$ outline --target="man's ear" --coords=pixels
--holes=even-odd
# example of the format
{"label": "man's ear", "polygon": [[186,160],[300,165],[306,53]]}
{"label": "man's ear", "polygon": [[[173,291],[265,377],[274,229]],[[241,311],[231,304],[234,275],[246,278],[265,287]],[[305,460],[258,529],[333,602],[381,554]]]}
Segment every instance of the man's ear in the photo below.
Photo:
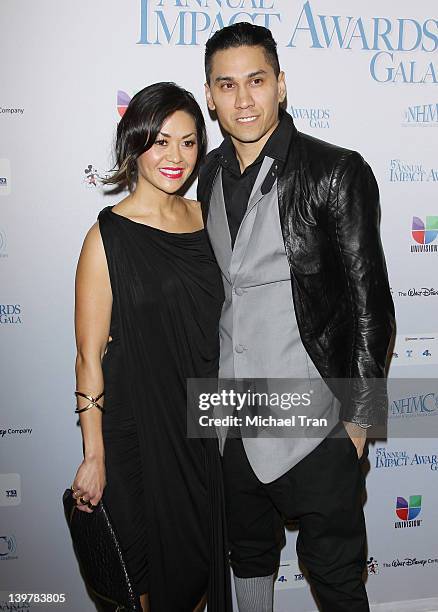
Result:
{"label": "man's ear", "polygon": [[215,105],[213,101],[210,88],[207,82],[204,85],[206,99],[209,110],[214,111],[215,109]]}
{"label": "man's ear", "polygon": [[285,75],[284,71],[281,71],[278,76],[278,92],[279,100],[280,104],[283,103],[286,97],[287,91],[286,86]]}

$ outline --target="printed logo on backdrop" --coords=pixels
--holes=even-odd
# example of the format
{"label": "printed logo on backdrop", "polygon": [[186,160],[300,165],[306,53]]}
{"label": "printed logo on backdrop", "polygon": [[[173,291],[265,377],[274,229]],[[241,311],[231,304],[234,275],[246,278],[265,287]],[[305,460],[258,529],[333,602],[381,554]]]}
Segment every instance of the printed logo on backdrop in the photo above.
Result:
{"label": "printed logo on backdrop", "polygon": [[8,196],[11,192],[11,167],[9,159],[2,158],[0,161],[0,196]]}
{"label": "printed logo on backdrop", "polygon": [[[411,18],[390,18],[379,16],[372,17],[329,15],[317,14],[313,8],[311,2],[307,1],[303,5],[298,19],[294,26],[292,36],[287,47],[306,47],[316,49],[332,49],[364,51],[372,55],[369,64],[369,74],[374,81],[381,83],[438,84],[438,65],[428,59],[430,54],[434,53],[438,47],[438,23],[434,17],[428,18],[421,22]],[[425,55],[421,60],[417,59],[419,51]],[[406,57],[406,53],[415,52],[415,55]]]}
{"label": "printed logo on backdrop", "polygon": [[[86,168],[83,170],[82,181],[86,188],[91,189],[97,189],[102,187],[101,179],[105,178],[109,178],[111,174],[107,171],[101,172],[92,164],[88,164]],[[131,98],[125,91],[119,90],[117,92],[117,111],[120,117],[123,117]]]}
{"label": "printed logo on backdrop", "polygon": [[303,122],[306,127],[311,128],[315,128],[326,129],[331,127],[330,123],[331,117],[330,109],[322,107],[299,107],[291,105],[289,111],[294,120]]}
{"label": "printed logo on backdrop", "polygon": [[84,176],[83,180],[86,186],[90,188],[97,187],[99,179],[99,175],[95,167],[91,164],[90,163],[84,171]]}
{"label": "printed logo on backdrop", "polygon": [[394,526],[396,528],[404,528],[419,527],[422,523],[422,519],[417,519],[417,518],[421,512],[422,506],[422,495],[413,495],[407,500],[403,497],[397,497],[395,511],[397,517],[402,520],[395,521]]}
{"label": "printed logo on backdrop", "polygon": [[129,96],[126,92],[122,90],[118,90],[117,93],[117,110],[120,117],[123,117],[129,104],[131,100],[131,96]]}
{"label": "printed logo on backdrop", "polygon": [[416,453],[410,454],[405,450],[392,451],[386,448],[375,448],[375,462],[374,467],[377,469],[396,469],[410,467],[421,467],[433,471],[438,471],[438,454],[430,454]]}
{"label": "printed logo on backdrop", "polygon": [[0,259],[3,258],[7,258],[8,254],[6,250],[7,245],[6,240],[6,235],[5,231],[1,228],[0,229]]}
{"label": "printed logo on backdrop", "polygon": [[21,502],[21,480],[19,474],[0,474],[0,506],[18,506]]}
{"label": "printed logo on backdrop", "polygon": [[192,46],[203,45],[212,35],[215,31],[233,23],[245,21],[264,26],[274,31],[274,26],[281,21],[281,14],[278,9],[280,4],[279,0],[213,0],[140,0],[140,37],[136,44],[145,45],[163,45]]}
{"label": "printed logo on backdrop", "polygon": [[84,169],[83,182],[87,188],[92,188],[90,189],[99,188],[101,187],[100,179],[104,178],[108,178],[110,176],[109,173],[100,174],[98,170],[94,166],[93,164],[88,164],[88,166]]}
{"label": "printed logo on backdrop", "polygon": [[385,568],[395,568],[426,567],[432,565],[438,564],[438,558],[419,559],[416,557],[406,557],[402,559],[397,558],[389,562],[383,562],[382,566]]}
{"label": "printed logo on backdrop", "polygon": [[[397,558],[390,561],[386,561],[381,564],[382,568],[386,569],[391,568],[395,568],[424,567],[437,564],[438,560],[437,558],[420,559],[416,557],[405,557],[401,559]],[[368,576],[374,576],[379,574],[379,564],[374,557],[370,557],[367,562],[367,566]]]}
{"label": "printed logo on backdrop", "polygon": [[[354,51],[365,51],[370,57],[368,72],[373,80],[382,83],[438,84],[438,66],[429,59],[438,47],[438,24],[434,16],[421,21],[410,18],[390,18],[379,15],[371,17],[319,14],[309,0],[297,7],[294,15],[289,3],[287,18],[284,14],[284,4],[276,0],[179,0],[140,0],[140,34],[137,45],[160,45],[193,46],[203,45],[215,31],[233,23],[244,21],[264,26],[272,30],[278,44],[290,49],[301,48]],[[280,23],[285,33],[279,31]]]}
{"label": "printed logo on backdrop", "polygon": [[378,575],[379,573],[379,565],[377,561],[374,557],[370,557],[367,561],[367,571],[369,576]]}
{"label": "printed logo on backdrop", "polygon": [[402,126],[407,127],[438,127],[438,103],[431,104],[415,105],[408,107],[405,111]]}
{"label": "printed logo on backdrop", "polygon": [[21,305],[17,304],[0,304],[0,325],[18,324],[22,324],[22,309]]}
{"label": "printed logo on backdrop", "polygon": [[438,297],[438,290],[433,287],[410,287],[412,288],[401,290],[395,290],[391,289],[392,294],[394,295],[394,290],[396,297],[402,298],[406,297],[411,298],[434,298]]}
{"label": "printed logo on backdrop", "polygon": [[397,334],[396,339],[395,348],[392,357],[391,365],[434,365],[438,364],[438,333],[436,334],[412,335],[401,335]]}
{"label": "printed logo on backdrop", "polygon": [[422,394],[418,394],[404,397],[391,400],[389,410],[389,418],[409,418],[433,416],[438,416],[438,395],[435,391]]}
{"label": "printed logo on backdrop", "polygon": [[419,217],[413,216],[412,223],[411,235],[415,244],[411,244],[411,253],[436,253],[438,250],[438,240],[436,245],[435,243],[438,235],[438,216],[427,216],[423,219]]}
{"label": "printed logo on backdrop", "polygon": [[15,535],[6,535],[0,533],[0,561],[16,560],[19,557],[15,554],[17,549],[16,540]]}
{"label": "printed logo on backdrop", "polygon": [[281,562],[278,572],[278,576],[274,586],[276,590],[281,590],[301,588],[306,587],[308,583],[307,583],[306,579],[299,566],[298,560],[286,560]]}
{"label": "printed logo on backdrop", "polygon": [[0,438],[3,439],[11,436],[26,437],[30,436],[32,434],[33,428],[24,427],[16,428],[10,427],[6,429],[4,428],[0,428]]}
{"label": "printed logo on backdrop", "polygon": [[0,117],[13,117],[22,116],[24,113],[24,108],[5,106],[0,106]]}
{"label": "printed logo on backdrop", "polygon": [[399,159],[390,159],[389,176],[390,182],[401,182],[405,183],[414,182],[438,182],[438,169],[425,167],[420,163],[408,163]]}

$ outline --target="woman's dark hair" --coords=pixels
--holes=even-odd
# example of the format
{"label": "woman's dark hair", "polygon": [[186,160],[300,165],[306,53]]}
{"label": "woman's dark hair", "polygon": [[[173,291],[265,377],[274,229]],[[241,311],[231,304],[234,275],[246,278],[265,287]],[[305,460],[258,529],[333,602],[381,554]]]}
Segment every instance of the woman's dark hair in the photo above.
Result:
{"label": "woman's dark hair", "polygon": [[210,83],[212,60],[214,54],[219,51],[242,46],[258,46],[263,48],[268,62],[272,67],[277,78],[280,72],[280,68],[277,50],[277,44],[272,35],[271,31],[265,27],[252,24],[245,22],[239,22],[217,31],[206,43],[205,56],[205,71],[207,83]]}
{"label": "woman's dark hair", "polygon": [[130,192],[134,191],[138,179],[137,158],[152,147],[166,119],[178,110],[184,111],[193,117],[196,127],[198,151],[194,174],[198,170],[200,162],[205,155],[207,146],[207,138],[205,124],[202,112],[197,102],[191,93],[171,82],[160,82],[149,86],[138,92],[131,100],[121,120],[118,125],[115,146],[115,163],[112,175],[101,182],[105,184],[114,185],[113,193],[121,191],[127,188]]}

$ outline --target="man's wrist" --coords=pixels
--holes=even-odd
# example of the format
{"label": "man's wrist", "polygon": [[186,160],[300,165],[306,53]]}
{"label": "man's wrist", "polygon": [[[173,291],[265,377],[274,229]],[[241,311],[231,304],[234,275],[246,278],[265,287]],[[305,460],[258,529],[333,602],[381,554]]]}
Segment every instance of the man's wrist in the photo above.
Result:
{"label": "man's wrist", "polygon": [[362,428],[362,429],[366,429],[372,426],[372,424],[356,423],[358,422],[351,421],[347,421],[343,420],[344,423],[348,423],[350,425],[356,426]]}

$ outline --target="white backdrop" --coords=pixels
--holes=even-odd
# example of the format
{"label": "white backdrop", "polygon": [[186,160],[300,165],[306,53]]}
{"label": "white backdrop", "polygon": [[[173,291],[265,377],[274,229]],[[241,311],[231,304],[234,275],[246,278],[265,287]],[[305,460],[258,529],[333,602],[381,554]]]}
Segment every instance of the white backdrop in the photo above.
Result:
{"label": "white backdrop", "polygon": [[[110,149],[121,108],[136,91],[153,82],[170,79],[192,90],[206,112],[203,94],[203,45],[214,29],[242,19],[271,27],[278,42],[279,56],[287,77],[289,109],[300,130],[361,152],[374,169],[381,191],[382,235],[397,314],[398,336],[389,377],[406,379],[407,388],[392,395],[390,427],[402,424],[402,436],[370,445],[365,511],[368,526],[369,572],[367,587],[374,610],[438,610],[437,467],[438,383],[437,259],[438,255],[438,86],[438,21],[435,1],[327,0],[93,0],[83,3],[60,0],[0,0],[0,284],[1,400],[0,435],[0,610],[16,610],[8,602],[8,593],[66,593],[66,603],[39,605],[39,610],[94,610],[81,580],[62,513],[61,494],[72,480],[82,455],[81,437],[74,413],[74,369],[73,300],[74,272],[82,240],[100,210],[113,201],[103,195],[95,179],[111,167]],[[291,531],[283,553],[275,612],[308,612],[316,608],[295,557],[295,532]],[[430,437],[408,438],[412,423],[422,422]],[[208,119],[210,149],[220,141],[219,127]],[[27,611],[38,607],[34,604],[18,608]]]}

